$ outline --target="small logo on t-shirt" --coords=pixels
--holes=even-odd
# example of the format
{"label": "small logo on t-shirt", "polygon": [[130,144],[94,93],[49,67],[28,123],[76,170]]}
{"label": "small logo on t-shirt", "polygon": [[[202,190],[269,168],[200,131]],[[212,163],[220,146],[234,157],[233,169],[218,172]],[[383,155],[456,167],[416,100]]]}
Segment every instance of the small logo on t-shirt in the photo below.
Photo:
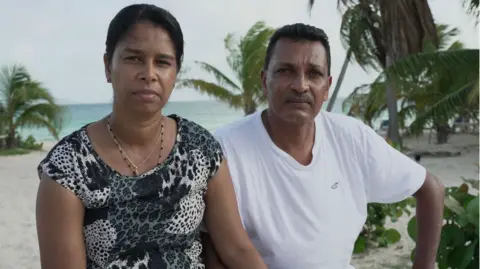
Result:
{"label": "small logo on t-shirt", "polygon": [[331,187],[331,189],[335,189],[339,187],[338,186],[339,182],[335,182]]}

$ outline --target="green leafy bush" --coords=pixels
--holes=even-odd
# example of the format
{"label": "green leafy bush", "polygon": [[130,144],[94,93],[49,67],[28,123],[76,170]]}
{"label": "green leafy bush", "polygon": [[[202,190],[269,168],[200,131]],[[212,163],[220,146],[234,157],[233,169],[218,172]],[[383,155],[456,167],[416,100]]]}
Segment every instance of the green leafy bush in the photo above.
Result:
{"label": "green leafy bush", "polygon": [[41,150],[43,146],[43,143],[37,143],[34,137],[30,135],[24,140],[20,138],[20,143],[19,141],[20,147],[20,148],[24,149],[33,150]]}
{"label": "green leafy bush", "polygon": [[407,200],[392,204],[380,204],[374,203],[368,204],[367,210],[368,214],[367,219],[361,232],[354,245],[354,253],[360,253],[365,251],[371,247],[386,247],[391,244],[398,242],[401,238],[400,234],[397,230],[392,228],[388,229],[385,226],[386,221],[388,216],[392,222],[396,222],[398,218],[404,214],[411,215],[410,208],[415,206],[415,199],[411,198],[405,199]]}
{"label": "green leafy bush", "polygon": [[[474,195],[469,193],[469,186],[465,183],[458,187],[452,187],[446,188],[444,204],[445,205],[444,214],[444,224],[442,228],[441,237],[436,259],[439,269],[470,269],[479,268],[479,209],[478,186],[478,180],[462,179],[469,184],[476,190]],[[416,216],[409,221],[408,228],[409,235],[415,242],[417,237]],[[413,258],[415,250],[413,250],[411,257]]]}

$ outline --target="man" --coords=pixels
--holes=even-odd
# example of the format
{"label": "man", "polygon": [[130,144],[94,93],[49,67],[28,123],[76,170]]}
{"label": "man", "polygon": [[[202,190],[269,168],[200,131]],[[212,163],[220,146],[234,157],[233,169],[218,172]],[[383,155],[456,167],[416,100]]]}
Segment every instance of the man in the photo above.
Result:
{"label": "man", "polygon": [[[330,49],[327,36],[321,29],[302,24],[283,26],[275,32],[268,45],[265,65],[261,75],[264,91],[268,101],[268,109],[246,117],[217,131],[216,136],[222,146],[235,187],[239,208],[244,226],[256,247],[270,269],[338,269],[353,268],[350,263],[354,243],[367,217],[367,202],[394,203],[413,195],[417,200],[418,236],[416,258],[413,268],[429,269],[434,267],[442,221],[444,189],[441,183],[423,167],[393,148],[370,128],[352,117],[320,111],[323,103],[328,97],[328,91],[332,81],[330,74]],[[205,249],[208,269],[223,268],[207,238]]]}

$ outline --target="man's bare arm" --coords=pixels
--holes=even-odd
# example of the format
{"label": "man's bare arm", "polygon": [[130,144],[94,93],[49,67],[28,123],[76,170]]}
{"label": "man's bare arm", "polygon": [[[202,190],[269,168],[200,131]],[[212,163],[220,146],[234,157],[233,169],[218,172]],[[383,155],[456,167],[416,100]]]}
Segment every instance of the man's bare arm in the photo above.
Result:
{"label": "man's bare arm", "polygon": [[416,213],[418,234],[415,256],[413,267],[415,269],[433,269],[435,266],[436,255],[440,239],[440,235],[443,223],[444,199],[444,187],[440,181],[433,175],[427,172],[427,175],[424,183],[420,189],[414,195],[417,201]]}

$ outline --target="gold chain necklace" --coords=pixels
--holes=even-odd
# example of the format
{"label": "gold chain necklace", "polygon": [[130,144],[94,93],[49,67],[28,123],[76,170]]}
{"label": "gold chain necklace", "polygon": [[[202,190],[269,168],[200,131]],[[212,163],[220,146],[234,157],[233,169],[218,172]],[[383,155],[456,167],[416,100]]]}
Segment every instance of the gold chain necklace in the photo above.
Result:
{"label": "gold chain necklace", "polygon": [[136,165],[131,160],[122,147],[114,134],[110,124],[110,115],[107,120],[107,128],[111,137],[113,141],[116,145],[125,162],[132,171],[134,176],[138,176],[138,168],[142,166],[151,156],[157,147],[156,146],[160,140],[161,146],[158,161],[157,163],[160,164],[160,161],[162,157],[163,147],[164,122],[162,119],[160,135],[160,139],[158,139],[155,145],[150,153],[140,164]]}

